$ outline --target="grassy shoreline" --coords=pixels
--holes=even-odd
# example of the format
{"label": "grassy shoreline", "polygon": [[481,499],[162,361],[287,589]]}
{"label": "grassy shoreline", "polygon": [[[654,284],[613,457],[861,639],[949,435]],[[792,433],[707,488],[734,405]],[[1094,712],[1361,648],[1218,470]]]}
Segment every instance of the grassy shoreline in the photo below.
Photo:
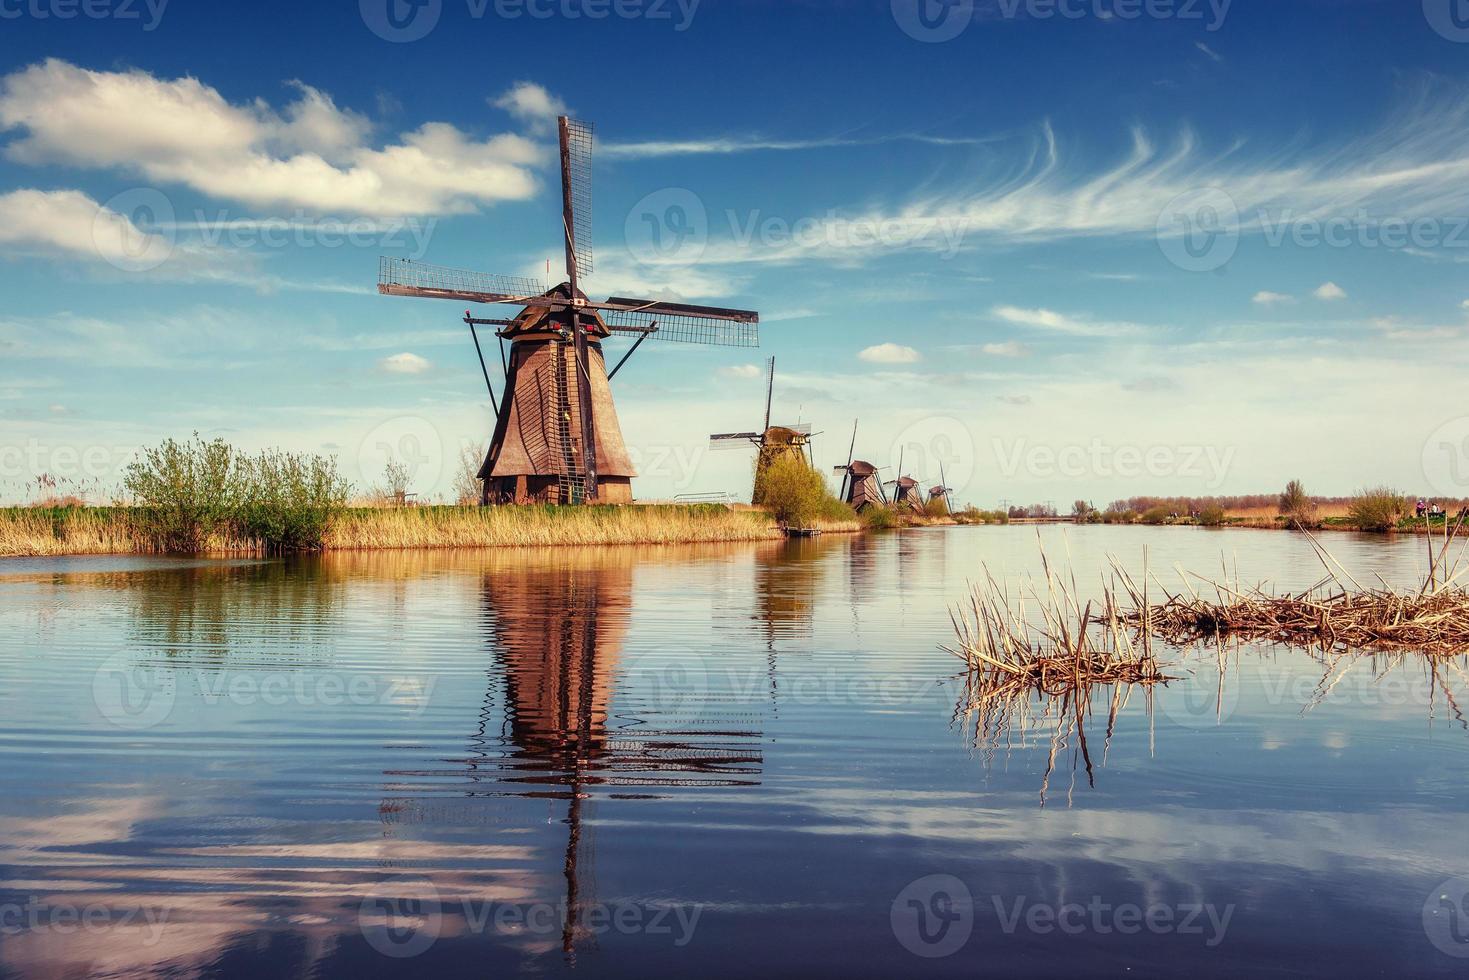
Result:
{"label": "grassy shoreline", "polygon": [[[349,508],[332,517],[326,531],[324,551],[343,551],[707,543],[772,540],[784,535],[769,514],[758,510],[736,510],[718,505],[651,505],[627,507],[473,507]],[[154,553],[154,548],[128,507],[62,507],[58,508],[0,508],[0,557],[15,557]],[[265,550],[259,542],[213,535],[203,550],[210,554],[259,554]],[[821,530],[834,534],[861,530],[859,522],[820,522]]]}

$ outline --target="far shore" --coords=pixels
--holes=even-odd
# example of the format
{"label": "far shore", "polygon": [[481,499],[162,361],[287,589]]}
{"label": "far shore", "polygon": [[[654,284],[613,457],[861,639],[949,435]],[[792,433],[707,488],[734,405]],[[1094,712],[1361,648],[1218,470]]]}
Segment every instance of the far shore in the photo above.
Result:
{"label": "far shore", "polygon": [[[746,505],[650,503],[617,507],[487,507],[465,506],[349,507],[331,518],[321,550],[327,552],[546,547],[707,544],[779,540],[788,534],[766,510]],[[159,553],[139,530],[134,508],[121,506],[0,507],[0,558]],[[1222,522],[1205,525],[1189,515],[1157,520],[1078,519],[1074,516],[1005,518],[993,512],[956,512],[950,515],[926,515],[888,510],[885,517],[869,513],[856,520],[816,520],[802,534],[846,534],[873,530],[958,526],[1112,526],[1293,531],[1296,527],[1284,518],[1261,513],[1227,514]],[[1309,530],[1396,534],[1446,534],[1445,520],[1408,518],[1388,531],[1365,532],[1342,515],[1328,514],[1313,523]],[[226,556],[265,554],[261,543],[213,535],[200,554]]]}

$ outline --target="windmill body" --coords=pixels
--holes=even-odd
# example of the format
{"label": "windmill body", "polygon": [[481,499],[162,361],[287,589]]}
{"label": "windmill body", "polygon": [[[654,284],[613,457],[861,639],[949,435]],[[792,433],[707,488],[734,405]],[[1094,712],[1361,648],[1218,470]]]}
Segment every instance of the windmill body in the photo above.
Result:
{"label": "windmill body", "polygon": [[859,512],[871,506],[885,507],[887,501],[879,476],[879,471],[873,464],[862,460],[854,460],[846,465],[836,467],[837,472],[844,472],[846,476],[844,480],[845,491],[843,500]]}
{"label": "windmill body", "polygon": [[[578,286],[580,277],[592,271],[590,182],[592,143],[591,125],[563,117],[559,120],[566,282],[545,292],[535,281],[439,267],[401,259],[382,259],[378,287],[380,294],[520,306],[522,311],[512,320],[480,319],[466,313],[496,417],[494,433],[478,476],[482,483],[482,503],[631,503],[634,472],[618,421],[609,383],[626,360],[647,339],[727,346],[758,346],[758,312],[619,297],[591,302]],[[503,398],[496,399],[476,327],[494,325],[502,343],[509,341]],[[609,373],[602,342],[616,333],[637,339]]]}
{"label": "windmill body", "polygon": [[[636,475],[616,415],[602,343],[611,333],[596,313],[573,314],[569,307],[556,312],[540,306],[528,308],[499,334],[510,343],[505,387],[491,444],[478,476],[483,482],[485,503],[579,503],[586,495],[608,504],[632,503],[632,478]],[[593,429],[595,492],[589,495],[583,467],[583,421],[589,414]],[[579,360],[570,327],[571,316],[582,318],[587,339],[584,360]],[[581,386],[575,383],[578,363],[586,363],[590,412],[584,410]],[[545,295],[564,298],[570,293],[565,283]]]}
{"label": "windmill body", "polygon": [[894,483],[893,505],[897,508],[907,508],[920,513],[924,510],[924,503],[918,481],[910,477],[900,476]]}

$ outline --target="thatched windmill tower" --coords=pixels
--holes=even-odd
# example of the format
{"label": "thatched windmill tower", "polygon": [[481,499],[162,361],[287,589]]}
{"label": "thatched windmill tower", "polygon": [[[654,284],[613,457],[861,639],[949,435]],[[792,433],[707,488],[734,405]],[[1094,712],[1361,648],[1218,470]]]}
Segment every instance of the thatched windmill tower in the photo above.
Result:
{"label": "thatched windmill tower", "polygon": [[811,436],[810,425],[772,426],[770,422],[776,359],[772,356],[767,363],[767,394],[763,428],[757,432],[726,433],[710,435],[710,449],[717,451],[736,449],[752,444],[758,450],[752,499],[753,504],[760,505],[766,502],[765,475],[776,461],[784,457],[793,456],[810,466],[809,449]]}
{"label": "thatched windmill tower", "polygon": [[[592,270],[590,175],[593,133],[590,124],[559,118],[565,257],[567,281],[545,292],[534,281],[431,266],[387,257],[381,261],[378,289],[384,294],[523,306],[515,319],[482,319],[465,312],[497,419],[494,434],[481,471],[482,503],[631,503],[634,469],[627,454],[611,394],[610,381],[632,353],[648,338],[688,343],[757,347],[759,314],[752,312],[616,297],[591,303],[577,283]],[[475,327],[497,326],[506,381],[503,400],[496,400]],[[637,341],[609,373],[601,343],[613,334],[633,335]],[[507,359],[504,341],[511,342]]]}

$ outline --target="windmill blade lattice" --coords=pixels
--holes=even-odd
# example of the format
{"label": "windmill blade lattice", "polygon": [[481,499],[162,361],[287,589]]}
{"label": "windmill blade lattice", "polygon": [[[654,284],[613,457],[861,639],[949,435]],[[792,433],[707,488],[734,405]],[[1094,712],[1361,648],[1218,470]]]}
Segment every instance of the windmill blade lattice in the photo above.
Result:
{"label": "windmill blade lattice", "polygon": [[540,295],[545,288],[531,278],[502,276],[428,264],[406,259],[385,256],[380,258],[378,290],[382,294],[425,296],[432,298],[450,298],[471,302],[524,303]]}
{"label": "windmill blade lattice", "polygon": [[603,316],[608,329],[615,333],[646,333],[650,327],[656,328],[650,339],[681,343],[736,347],[759,347],[759,323],[745,323],[709,316],[655,312],[610,311]]}
{"label": "windmill blade lattice", "polygon": [[594,272],[594,257],[592,245],[592,178],[593,124],[568,118],[566,125],[567,139],[567,175],[570,185],[572,235],[578,276],[586,276]]}

